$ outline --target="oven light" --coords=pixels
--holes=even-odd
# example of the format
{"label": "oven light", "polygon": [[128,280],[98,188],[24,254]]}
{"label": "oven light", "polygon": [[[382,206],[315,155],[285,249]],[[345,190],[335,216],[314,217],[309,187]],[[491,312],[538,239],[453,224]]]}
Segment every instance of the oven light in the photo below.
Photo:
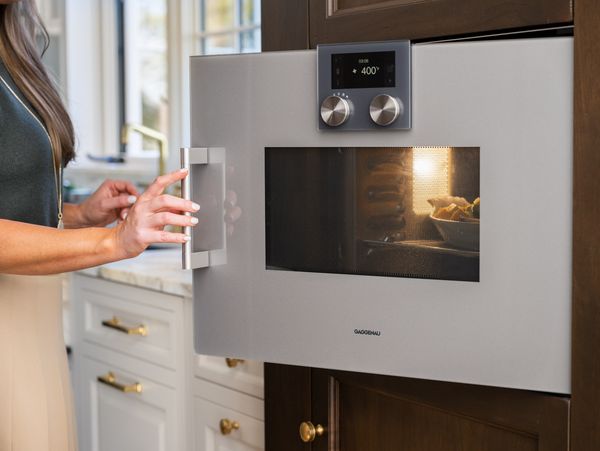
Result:
{"label": "oven light", "polygon": [[428,203],[428,199],[449,195],[449,160],[450,148],[444,147],[416,147],[412,149],[413,151],[413,212],[420,215],[432,213],[432,206]]}

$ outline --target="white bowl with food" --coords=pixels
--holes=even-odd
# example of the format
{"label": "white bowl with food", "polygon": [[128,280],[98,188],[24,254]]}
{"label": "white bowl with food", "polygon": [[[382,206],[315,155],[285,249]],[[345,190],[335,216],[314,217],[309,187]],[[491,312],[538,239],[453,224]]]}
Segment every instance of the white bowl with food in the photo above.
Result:
{"label": "white bowl with food", "polygon": [[471,204],[463,198],[446,196],[448,197],[431,199],[428,202],[434,207],[434,211],[430,217],[438,231],[447,245],[460,249],[474,251],[479,251],[480,235],[479,231],[480,227],[479,211],[480,205],[480,199],[478,198]]}
{"label": "white bowl with food", "polygon": [[438,231],[447,245],[460,249],[475,251],[479,251],[480,226],[479,222],[459,221],[435,218],[432,214],[430,217]]}

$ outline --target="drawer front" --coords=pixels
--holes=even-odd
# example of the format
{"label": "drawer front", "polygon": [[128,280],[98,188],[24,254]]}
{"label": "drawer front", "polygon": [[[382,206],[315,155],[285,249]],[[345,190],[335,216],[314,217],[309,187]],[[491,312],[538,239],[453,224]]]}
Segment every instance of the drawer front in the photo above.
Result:
{"label": "drawer front", "polygon": [[264,422],[196,396],[194,402],[194,413],[195,451],[259,451],[264,450]]}
{"label": "drawer front", "polygon": [[196,376],[262,399],[264,398],[264,388],[263,363],[258,361],[242,360],[231,358],[195,355],[196,366],[195,370]]}
{"label": "drawer front", "polygon": [[76,277],[74,300],[76,307],[75,327],[78,331],[78,335],[85,341],[100,345],[124,354],[170,369],[176,369],[178,354],[182,352],[181,347],[177,345],[183,335],[182,302],[179,298],[147,290],[89,278]]}
{"label": "drawer front", "polygon": [[[120,451],[139,450],[166,451],[182,449],[182,431],[177,429],[182,419],[177,417],[178,413],[175,391],[149,380],[138,374],[128,372],[109,364],[84,357],[80,363],[79,369],[78,424],[80,445],[81,449],[93,451]],[[101,382],[100,377],[106,382]]]}

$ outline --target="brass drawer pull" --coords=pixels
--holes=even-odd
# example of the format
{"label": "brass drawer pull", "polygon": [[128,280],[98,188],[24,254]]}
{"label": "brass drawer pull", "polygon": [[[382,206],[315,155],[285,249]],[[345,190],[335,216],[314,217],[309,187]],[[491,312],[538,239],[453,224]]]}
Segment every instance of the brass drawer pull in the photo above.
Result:
{"label": "brass drawer pull", "polygon": [[111,319],[102,321],[102,326],[110,328],[126,334],[131,335],[147,336],[148,332],[146,326],[142,324],[132,327],[128,327],[122,324],[118,317],[115,316]]}
{"label": "brass drawer pull", "polygon": [[109,372],[105,375],[97,377],[98,382],[102,383],[122,392],[127,393],[142,393],[143,389],[142,385],[138,382],[128,385],[117,382],[114,373]]}
{"label": "brass drawer pull", "polygon": [[233,358],[226,358],[225,360],[228,367],[230,368],[234,368],[241,364],[245,363],[245,360],[241,359]]}
{"label": "brass drawer pull", "polygon": [[231,434],[233,430],[239,430],[240,426],[239,422],[230,420],[228,419],[221,419],[219,424],[222,435],[227,435]]}
{"label": "brass drawer pull", "polygon": [[299,428],[299,432],[301,440],[306,443],[313,442],[315,438],[324,435],[326,429],[322,425],[318,424],[315,426],[312,422],[308,421],[309,422],[302,422]]}

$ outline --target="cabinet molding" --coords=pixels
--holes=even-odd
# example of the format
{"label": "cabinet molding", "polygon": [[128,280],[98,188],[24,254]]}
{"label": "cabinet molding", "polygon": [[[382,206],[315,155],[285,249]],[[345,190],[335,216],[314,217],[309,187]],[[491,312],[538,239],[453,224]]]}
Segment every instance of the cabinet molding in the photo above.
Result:
{"label": "cabinet molding", "polygon": [[401,39],[422,40],[505,31],[519,30],[569,24],[573,23],[573,0],[292,0],[283,2],[278,0],[263,0],[262,13],[262,51],[276,51],[315,48],[317,44]]}
{"label": "cabinet molding", "polygon": [[516,30],[526,28],[545,27],[551,25],[571,23],[573,19],[573,9],[571,0],[394,0],[390,1],[372,0],[309,0],[310,34],[310,47],[324,43],[402,39],[419,40],[505,30]]}

